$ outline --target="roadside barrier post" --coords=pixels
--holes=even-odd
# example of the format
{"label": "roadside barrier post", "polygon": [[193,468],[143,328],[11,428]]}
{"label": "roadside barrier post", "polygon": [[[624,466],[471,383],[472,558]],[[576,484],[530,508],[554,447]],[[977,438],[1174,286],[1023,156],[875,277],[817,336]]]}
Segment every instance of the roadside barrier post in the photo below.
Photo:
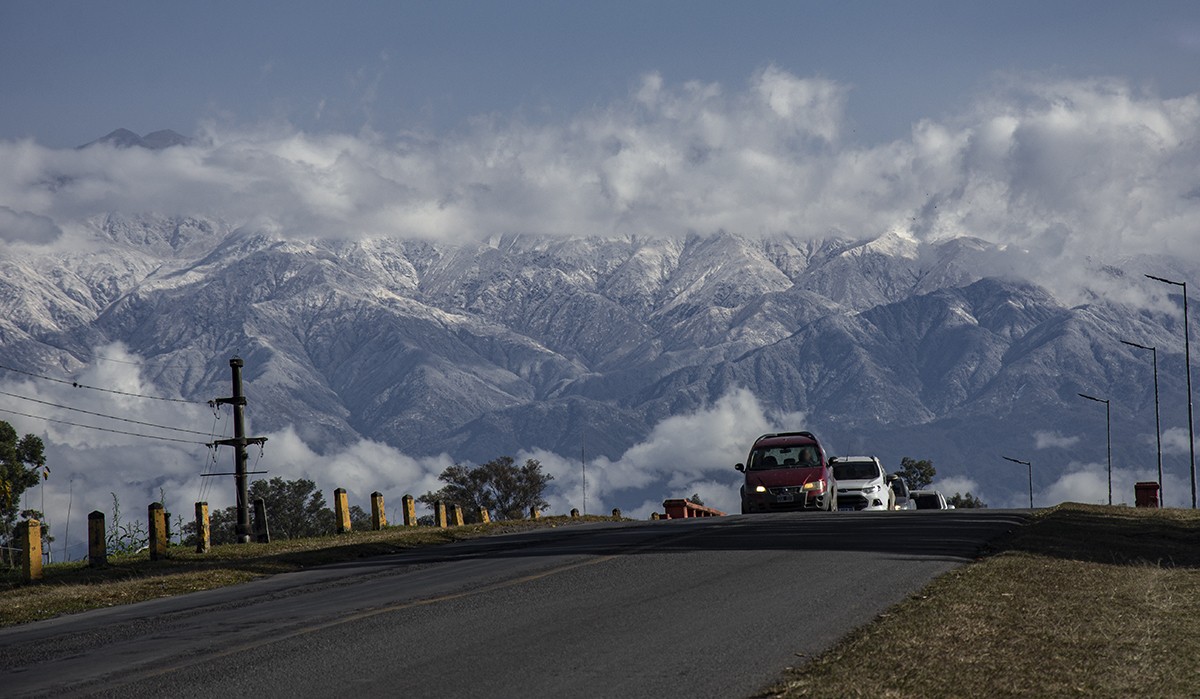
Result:
{"label": "roadside barrier post", "polygon": [[149,550],[150,560],[158,560],[167,556],[167,538],[165,512],[161,502],[150,503],[148,508],[149,528]]}
{"label": "roadside barrier post", "polygon": [[415,500],[413,496],[407,494],[402,498],[403,520],[404,527],[413,527],[417,525],[417,520],[415,512]]}
{"label": "roadside barrier post", "polygon": [[195,518],[197,538],[196,553],[209,553],[211,546],[211,537],[209,513],[207,502],[197,502],[195,505]]}
{"label": "roadside barrier post", "polygon": [[42,579],[43,573],[43,567],[40,522],[34,518],[21,522],[18,526],[18,534],[21,544],[20,546],[23,558],[22,580],[27,583]]}
{"label": "roadside barrier post", "polygon": [[387,522],[386,513],[384,507],[384,497],[381,492],[376,491],[371,494],[372,518],[372,528],[375,532],[381,530],[387,526]]}
{"label": "roadside barrier post", "polygon": [[570,514],[571,518],[576,519],[580,517],[580,513],[578,509],[579,508],[572,508],[570,512]]}
{"label": "roadside barrier post", "polygon": [[464,526],[464,516],[462,506],[456,503],[451,505],[451,522],[453,526]]}
{"label": "roadside barrier post", "polygon": [[88,516],[88,555],[89,567],[101,567],[107,565],[105,514],[99,510],[91,512]]}
{"label": "roadside barrier post", "polygon": [[351,526],[346,489],[338,488],[334,491],[335,503],[336,533],[341,534],[346,533],[351,531]]}
{"label": "roadside barrier post", "polygon": [[269,526],[264,498],[256,498],[254,502],[254,529],[256,542],[261,543],[270,543]]}
{"label": "roadside barrier post", "polygon": [[541,512],[538,510],[536,506],[532,506],[530,510],[530,517],[532,520],[536,520],[540,519]]}
{"label": "roadside barrier post", "polygon": [[441,501],[439,500],[435,502],[434,514],[435,520],[435,526],[443,529],[447,528],[446,505]]}
{"label": "roadside barrier post", "polygon": [[479,522],[485,524],[490,523],[490,516],[489,512],[486,507],[479,507]]}
{"label": "roadside barrier post", "polygon": [[622,513],[620,509],[615,507],[612,511],[612,517],[615,519],[619,519],[622,517]]}

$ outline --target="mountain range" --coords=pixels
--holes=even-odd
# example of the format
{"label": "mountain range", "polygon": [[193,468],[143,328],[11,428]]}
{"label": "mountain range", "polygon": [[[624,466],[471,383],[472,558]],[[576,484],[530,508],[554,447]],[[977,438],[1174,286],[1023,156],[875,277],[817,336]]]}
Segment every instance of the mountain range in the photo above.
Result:
{"label": "mountain range", "polygon": [[[1186,428],[1182,315],[1097,298],[1071,307],[1020,275],[1020,256],[974,237],[925,243],[897,230],[872,238],[747,237],[725,232],[681,238],[502,235],[458,243],[391,238],[296,240],[276,230],[230,224],[217,217],[113,213],[86,221],[86,244],[51,252],[29,246],[0,258],[0,354],[5,365],[30,373],[71,375],[91,363],[94,348],[117,340],[143,359],[145,377],[165,394],[203,401],[229,393],[229,357],[241,356],[256,431],[292,428],[318,452],[331,452],[365,438],[416,456],[438,454],[475,462],[535,449],[618,459],[666,419],[700,410],[739,388],[751,392],[764,408],[820,435],[832,453],[873,453],[895,470],[902,457],[929,458],[943,475],[971,480],[997,504],[1023,504],[1027,474],[1000,458],[1003,454],[1036,462],[1035,487],[1046,491],[1080,468],[1105,462],[1104,413],[1078,393],[1112,398],[1112,463],[1144,481],[1155,466],[1154,382],[1149,358],[1120,339],[1157,346],[1163,428]],[[1168,469],[1179,486],[1187,479],[1186,454],[1170,453]],[[1123,262],[1121,269],[1154,271],[1159,260]],[[1123,271],[1097,264],[1095,274],[1120,280]],[[1116,502],[1132,502],[1130,487],[1113,495]]]}

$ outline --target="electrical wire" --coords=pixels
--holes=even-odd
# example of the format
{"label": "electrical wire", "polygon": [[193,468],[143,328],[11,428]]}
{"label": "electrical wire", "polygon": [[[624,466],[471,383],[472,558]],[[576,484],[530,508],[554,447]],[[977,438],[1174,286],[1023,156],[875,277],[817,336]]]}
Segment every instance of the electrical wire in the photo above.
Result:
{"label": "electrical wire", "polygon": [[30,414],[6,408],[0,407],[0,412],[8,413],[39,420],[83,428],[156,440],[188,444],[197,444],[208,446],[209,443],[165,437],[149,435],[82,424]]}
{"label": "electrical wire", "polygon": [[132,397],[189,404],[206,404],[208,401],[199,401],[141,394],[82,384],[76,381],[60,379],[39,374],[0,364],[0,369],[40,379],[68,385],[77,388],[82,388]]}
{"label": "electrical wire", "polygon": [[86,410],[11,393],[4,391],[0,391],[0,395],[7,396],[40,404],[100,417],[161,429],[205,436],[212,436],[206,432],[174,427],[153,423],[140,421]]}

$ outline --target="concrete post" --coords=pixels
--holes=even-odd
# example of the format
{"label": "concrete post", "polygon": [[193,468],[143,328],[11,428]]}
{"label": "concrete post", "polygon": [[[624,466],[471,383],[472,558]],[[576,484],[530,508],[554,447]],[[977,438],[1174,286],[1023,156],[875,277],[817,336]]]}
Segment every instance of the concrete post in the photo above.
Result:
{"label": "concrete post", "polygon": [[150,560],[158,560],[167,556],[167,545],[165,512],[162,503],[156,502],[150,504],[148,508],[149,528],[148,539]]}
{"label": "concrete post", "polygon": [[479,523],[490,523],[490,514],[486,507],[479,507]]}
{"label": "concrete post", "polygon": [[387,522],[386,513],[384,507],[384,496],[380,491],[374,491],[371,496],[372,518],[372,528],[375,532],[381,530],[387,526]]}
{"label": "concrete post", "polygon": [[197,553],[206,553],[210,551],[211,547],[211,533],[210,526],[209,511],[207,502],[197,502],[195,505],[195,517],[197,541],[196,550]]}
{"label": "concrete post", "polygon": [[650,519],[653,520],[659,520],[660,518],[660,514],[656,512],[654,512],[653,514],[652,512]]}
{"label": "concrete post", "polygon": [[435,526],[443,529],[447,528],[446,506],[442,501],[438,500],[435,504],[434,512],[435,522]]}
{"label": "concrete post", "polygon": [[465,522],[463,509],[461,505],[457,504],[453,504],[451,507],[451,522],[453,526],[463,526]]}
{"label": "concrete post", "polygon": [[404,527],[412,527],[417,525],[417,519],[415,511],[415,498],[407,494],[402,498],[403,520]]}
{"label": "concrete post", "polygon": [[612,513],[612,517],[615,519],[621,519],[622,513],[619,508],[613,508]]}
{"label": "concrete post", "polygon": [[339,488],[334,491],[335,507],[335,520],[336,532],[340,534],[351,532],[351,524],[346,489]]}
{"label": "concrete post", "polygon": [[255,539],[257,543],[270,543],[269,525],[267,515],[264,498],[256,498],[254,502],[254,529]]}
{"label": "concrete post", "polygon": [[576,519],[580,517],[580,513],[578,509],[579,508],[572,508],[570,512],[570,514],[571,518]]}
{"label": "concrete post", "polygon": [[88,516],[88,558],[90,567],[101,567],[107,565],[106,529],[105,522],[105,514],[101,511],[93,511]]}
{"label": "concrete post", "polygon": [[23,559],[23,565],[22,578],[24,582],[29,583],[41,579],[43,575],[43,567],[40,522],[34,518],[21,522],[18,526],[18,536]]}
{"label": "concrete post", "polygon": [[530,510],[530,517],[532,520],[536,520],[540,519],[541,512],[538,510],[536,506],[532,506]]}

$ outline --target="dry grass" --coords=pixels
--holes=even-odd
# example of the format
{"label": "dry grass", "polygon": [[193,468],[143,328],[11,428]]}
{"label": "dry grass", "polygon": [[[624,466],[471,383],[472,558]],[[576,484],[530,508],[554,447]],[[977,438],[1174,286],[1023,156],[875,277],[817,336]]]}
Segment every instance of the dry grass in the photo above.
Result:
{"label": "dry grass", "polygon": [[[1200,512],[1175,510],[1140,510],[1068,504],[1046,512],[1000,547],[1001,553],[949,573],[807,665],[791,671],[786,679],[761,696],[794,697],[913,697],[1196,696],[1200,657]],[[883,687],[871,678],[888,678]]]}
{"label": "dry grass", "polygon": [[20,584],[16,571],[7,571],[0,579],[0,628],[74,612],[217,588],[271,575],[324,564],[398,552],[413,548],[534,528],[553,527],[606,519],[591,516],[578,518],[558,517],[463,526],[446,529],[393,527],[376,532],[354,532],[338,536],[279,541],[270,543],[216,546],[207,554],[198,554],[186,547],[171,547],[169,559],[151,561],[147,552],[109,557],[109,566],[93,569],[83,562],[46,565],[42,581],[31,585]]}

